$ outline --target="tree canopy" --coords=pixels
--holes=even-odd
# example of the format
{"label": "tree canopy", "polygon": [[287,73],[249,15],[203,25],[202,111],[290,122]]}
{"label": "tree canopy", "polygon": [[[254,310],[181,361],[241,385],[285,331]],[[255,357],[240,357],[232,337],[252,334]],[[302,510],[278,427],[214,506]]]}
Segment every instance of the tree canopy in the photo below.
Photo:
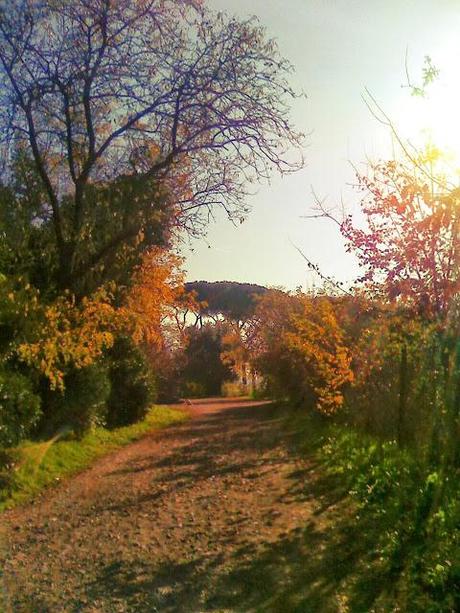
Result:
{"label": "tree canopy", "polygon": [[187,292],[195,292],[197,301],[205,304],[201,309],[202,315],[216,315],[221,314],[235,320],[243,320],[252,314],[256,303],[256,297],[265,293],[268,289],[256,284],[227,281],[212,282],[204,281],[195,281],[184,284]]}
{"label": "tree canopy", "polygon": [[222,206],[230,217],[242,218],[248,210],[243,198],[248,181],[266,178],[274,168],[284,173],[301,167],[301,154],[296,161],[287,152],[293,148],[300,152],[301,135],[292,127],[288,114],[288,101],[296,96],[286,78],[292,66],[280,56],[275,42],[266,38],[264,30],[255,19],[241,20],[207,10],[198,0],[15,0],[0,8],[0,135],[6,159],[2,175],[4,185],[10,182],[12,161],[20,150],[30,156],[40,185],[33,212],[36,223],[49,225],[57,258],[59,287],[75,290],[113,258],[115,253],[138,240],[148,248],[150,229],[167,204],[170,227],[201,232],[214,206]]}

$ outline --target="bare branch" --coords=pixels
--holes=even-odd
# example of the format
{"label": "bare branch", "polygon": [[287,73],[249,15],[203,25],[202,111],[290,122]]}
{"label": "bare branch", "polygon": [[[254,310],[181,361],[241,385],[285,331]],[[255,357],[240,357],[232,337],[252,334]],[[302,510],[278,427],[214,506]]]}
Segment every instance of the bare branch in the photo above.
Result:
{"label": "bare branch", "polygon": [[81,250],[93,219],[87,194],[93,185],[106,185],[130,174],[147,182],[155,180],[171,192],[171,206],[179,210],[175,220],[187,231],[203,232],[214,207],[223,207],[232,221],[240,221],[247,213],[248,185],[269,179],[273,172],[286,173],[302,168],[303,135],[296,131],[289,118],[290,104],[298,95],[287,82],[292,69],[256,19],[240,20],[205,10],[199,0],[117,0],[68,0],[58,1],[11,0],[7,10],[0,11],[0,140],[12,148],[24,143],[25,135],[50,199],[61,257],[70,269],[83,258],[75,252]]}
{"label": "bare branch", "polygon": [[312,271],[316,273],[326,284],[331,285],[338,290],[347,295],[352,296],[352,292],[344,288],[342,283],[335,280],[333,278],[326,275],[321,271],[320,267],[309,259],[300,248],[290,241],[292,245],[306,263],[308,268]]}

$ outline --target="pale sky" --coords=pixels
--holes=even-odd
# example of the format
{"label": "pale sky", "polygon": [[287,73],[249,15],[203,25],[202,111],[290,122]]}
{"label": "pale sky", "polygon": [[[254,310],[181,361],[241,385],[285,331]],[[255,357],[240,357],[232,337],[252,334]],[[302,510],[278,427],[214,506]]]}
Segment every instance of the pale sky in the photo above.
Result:
{"label": "pale sky", "polygon": [[[291,61],[296,70],[292,78],[293,85],[306,92],[308,99],[297,101],[291,113],[297,128],[309,134],[305,151],[306,168],[295,174],[282,178],[274,176],[270,185],[252,186],[257,195],[247,198],[252,210],[246,222],[236,228],[222,217],[209,227],[207,237],[193,242],[193,251],[184,248],[188,280],[233,280],[289,288],[311,285],[314,278],[290,243],[296,244],[329,275],[344,281],[352,280],[358,271],[354,259],[346,253],[336,227],[324,220],[306,220],[301,217],[311,212],[311,186],[332,205],[343,200],[351,211],[356,210],[356,197],[348,185],[354,177],[350,162],[359,165],[369,158],[389,157],[392,151],[390,134],[371,115],[362,99],[366,86],[396,124],[400,135],[420,144],[429,131],[438,146],[445,147],[460,157],[460,2],[456,0],[278,0],[207,0],[210,7],[242,16],[256,15],[267,30],[267,34],[277,40],[282,54]],[[439,78],[429,90],[427,99],[412,97],[406,87],[405,62],[407,49],[412,80],[419,81],[425,55],[429,55],[440,72]]]}

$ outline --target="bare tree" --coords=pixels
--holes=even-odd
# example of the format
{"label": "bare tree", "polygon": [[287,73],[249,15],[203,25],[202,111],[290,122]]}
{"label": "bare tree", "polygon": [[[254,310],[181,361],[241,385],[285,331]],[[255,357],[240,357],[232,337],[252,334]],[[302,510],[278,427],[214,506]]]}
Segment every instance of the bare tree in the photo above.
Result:
{"label": "bare tree", "polygon": [[53,224],[62,287],[71,287],[74,279],[86,274],[124,242],[145,229],[146,220],[133,224],[127,207],[124,213],[124,223],[92,251],[85,242],[96,230],[89,220],[94,218],[94,187],[106,188],[121,177],[135,178],[137,188],[145,184],[152,200],[160,184],[174,200],[176,224],[192,232],[200,232],[216,204],[223,207],[231,219],[241,218],[248,212],[244,200],[248,183],[268,177],[274,169],[286,173],[302,166],[300,147],[302,136],[290,124],[288,102],[297,95],[286,81],[292,66],[280,56],[275,42],[266,38],[264,30],[254,18],[242,21],[205,10],[197,0],[3,0],[0,10],[0,132],[8,158],[18,146],[30,152],[45,190],[47,213]]}

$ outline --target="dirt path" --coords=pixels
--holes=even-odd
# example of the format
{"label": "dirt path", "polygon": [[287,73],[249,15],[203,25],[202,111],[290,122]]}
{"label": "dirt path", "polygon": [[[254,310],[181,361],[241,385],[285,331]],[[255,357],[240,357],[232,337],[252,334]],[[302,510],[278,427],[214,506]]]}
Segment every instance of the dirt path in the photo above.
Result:
{"label": "dirt path", "polygon": [[321,569],[335,560],[325,558],[328,525],[334,520],[334,506],[316,494],[311,486],[315,481],[314,467],[300,460],[291,449],[279,415],[273,407],[263,403],[213,399],[197,402],[192,408],[193,420],[147,437],[103,459],[88,470],[38,499],[33,505],[3,514],[7,535],[4,551],[4,593],[7,611],[55,612],[66,611],[104,612],[153,611],[181,613],[255,611],[340,611],[340,604],[332,586],[323,584]]}

